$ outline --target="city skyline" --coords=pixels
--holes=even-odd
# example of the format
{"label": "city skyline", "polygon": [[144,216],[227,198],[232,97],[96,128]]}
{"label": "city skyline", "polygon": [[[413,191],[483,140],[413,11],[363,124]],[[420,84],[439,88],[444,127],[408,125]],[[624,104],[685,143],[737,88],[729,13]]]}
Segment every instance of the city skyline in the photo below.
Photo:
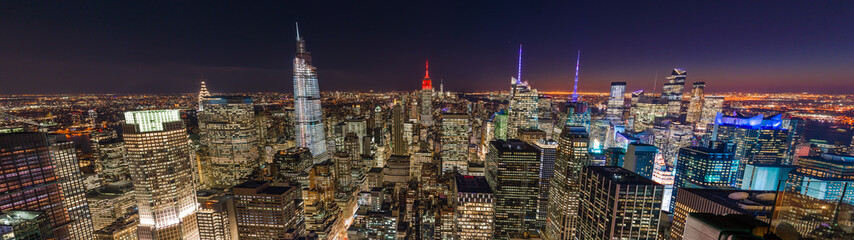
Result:
{"label": "city skyline", "polygon": [[[318,4],[306,3],[277,3],[233,6],[217,3],[206,5],[156,5],[93,2],[71,7],[81,11],[63,11],[63,4],[13,4],[3,11],[8,20],[0,23],[0,31],[8,33],[0,37],[0,79],[7,83],[0,94],[75,93],[161,93],[196,92],[203,75],[213,92],[293,92],[289,84],[292,52],[293,22],[299,21],[315,55],[320,61],[315,63],[323,91],[416,90],[424,58],[433,61],[433,78],[445,84],[448,91],[504,90],[505,79],[516,74],[516,49],[520,43],[526,48],[523,69],[525,80],[542,92],[571,91],[574,74],[573,61],[578,50],[585,51],[585,60],[581,63],[579,92],[605,92],[611,81],[627,82],[626,91],[662,89],[666,74],[672,68],[684,68],[693,73],[687,82],[709,82],[706,92],[790,92],[851,93],[846,84],[850,81],[853,47],[848,45],[854,34],[834,27],[852,18],[838,7],[816,4],[805,6],[788,2],[771,4],[767,2],[735,3],[731,2],[646,5],[621,4],[610,6],[589,3],[531,4],[493,4],[463,3],[447,9],[447,2],[395,4],[363,3]],[[152,11],[163,12],[163,17],[145,14]]]}

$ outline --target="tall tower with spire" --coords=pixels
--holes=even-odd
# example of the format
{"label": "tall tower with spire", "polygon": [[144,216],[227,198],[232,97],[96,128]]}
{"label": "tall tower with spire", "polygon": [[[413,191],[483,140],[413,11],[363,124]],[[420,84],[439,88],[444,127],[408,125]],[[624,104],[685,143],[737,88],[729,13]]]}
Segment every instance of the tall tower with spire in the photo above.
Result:
{"label": "tall tower with spire", "polygon": [[324,126],[322,120],[321,100],[316,71],[315,67],[311,65],[311,54],[306,49],[304,40],[299,34],[298,24],[296,24],[296,29],[297,53],[293,65],[294,96],[296,141],[298,147],[307,147],[315,158],[315,164],[325,160],[327,151]]}
{"label": "tall tower with spire", "polygon": [[206,86],[206,84],[204,80],[200,82],[202,83],[201,84],[200,91],[198,95],[198,111],[203,111],[202,101],[206,98],[211,96]]}
{"label": "tall tower with spire", "polygon": [[522,47],[520,44],[517,71],[517,77],[511,77],[512,86],[511,96],[509,106],[509,118],[507,134],[508,138],[516,138],[518,134],[519,129],[538,129],[538,95],[537,90],[530,87],[527,81],[521,81],[522,51]]}
{"label": "tall tower with spire", "polygon": [[420,124],[427,126],[433,126],[432,102],[433,92],[432,81],[429,75],[429,62],[425,61],[425,76],[422,81],[422,88],[420,94],[420,109],[421,107],[420,116]]}

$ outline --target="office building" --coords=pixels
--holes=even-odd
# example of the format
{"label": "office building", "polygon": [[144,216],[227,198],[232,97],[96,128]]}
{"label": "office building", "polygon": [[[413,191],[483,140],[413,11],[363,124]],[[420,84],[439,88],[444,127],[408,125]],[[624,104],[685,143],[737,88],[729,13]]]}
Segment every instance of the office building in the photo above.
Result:
{"label": "office building", "polygon": [[840,200],[848,204],[854,204],[854,171],[854,156],[824,153],[819,156],[804,156],[798,158],[796,167],[789,175],[789,190],[814,198],[824,200]]}
{"label": "office building", "polygon": [[562,132],[558,142],[557,154],[554,166],[554,174],[551,179],[549,194],[547,219],[545,231],[545,236],[547,239],[564,240],[574,239],[578,237],[576,234],[580,192],[583,189],[579,179],[583,167],[589,165],[589,157],[588,144],[589,138],[587,133],[583,126],[567,126]]}
{"label": "office building", "polygon": [[539,195],[539,202],[537,220],[538,227],[544,229],[547,220],[549,192],[550,184],[552,176],[554,176],[554,167],[557,154],[558,142],[551,139],[541,139],[533,143],[533,145],[540,153],[540,159],[539,188],[540,186]]}
{"label": "office building", "polygon": [[616,166],[621,166],[626,169],[646,178],[652,178],[654,166],[655,157],[658,152],[658,148],[652,145],[639,143],[635,144],[629,144],[625,151],[624,160],[622,161],[622,165],[613,165]]}
{"label": "office building", "polygon": [[[0,134],[0,166],[6,174],[0,175],[0,192],[20,194],[12,194],[0,199],[0,211],[4,212],[15,210],[38,212],[43,212],[46,216],[50,230],[49,234],[58,239],[71,239],[69,225],[72,220],[63,200],[60,183],[58,170],[53,163],[47,136],[43,133],[33,133],[20,132],[16,133],[6,133]],[[42,184],[32,184],[38,182]]]}
{"label": "office building", "polygon": [[621,120],[622,118],[623,112],[625,105],[625,94],[626,82],[612,82],[610,92],[609,98],[607,106],[606,117],[610,119]]}
{"label": "office building", "polygon": [[672,72],[670,77],[666,77],[668,81],[664,84],[663,91],[661,98],[667,101],[667,114],[671,116],[677,116],[681,113],[682,101],[687,72],[683,69],[679,68],[675,68]]}
{"label": "office building", "polygon": [[739,115],[733,116],[725,116],[719,113],[716,116],[715,122],[711,129],[707,129],[710,135],[712,141],[729,142],[735,144],[734,155],[734,159],[738,161],[739,165],[733,180],[733,187],[741,187],[746,164],[769,165],[784,165],[788,148],[788,130],[782,126],[782,116],[778,115],[768,118],[764,118],[762,114],[752,117],[747,117]]}
{"label": "office building", "polygon": [[733,160],[733,153],[729,152],[722,148],[713,149],[702,147],[689,147],[680,149],[674,179],[674,185],[672,195],[675,199],[680,188],[725,188],[730,187],[732,180],[734,170],[737,166],[737,162]]}
{"label": "office building", "polygon": [[508,133],[507,137],[513,139],[518,139],[518,133],[519,129],[536,129],[538,126],[538,102],[539,96],[536,89],[530,87],[527,81],[521,80],[522,58],[522,49],[520,44],[519,52],[518,67],[518,73],[516,77],[511,77],[511,93],[509,104]]}
{"label": "office building", "polygon": [[56,171],[56,176],[59,182],[64,204],[72,221],[69,226],[70,233],[73,239],[92,239],[94,230],[90,210],[85,197],[85,187],[83,183],[83,178],[73,142],[69,141],[64,141],[64,136],[58,135],[53,135],[49,137],[51,159]]}
{"label": "office building", "polygon": [[392,114],[391,138],[392,152],[393,155],[407,155],[409,152],[408,148],[409,144],[404,137],[404,116],[403,112],[402,105],[398,104],[393,107]]}
{"label": "office building", "polygon": [[111,225],[117,220],[126,216],[134,212],[137,204],[135,200],[133,186],[130,181],[121,181],[108,184],[99,188],[91,190],[86,193],[86,201],[88,202],[94,229],[99,229]]}
{"label": "office building", "polygon": [[238,96],[211,96],[201,101],[205,111],[199,112],[198,118],[200,141],[204,149],[201,162],[203,175],[202,180],[205,185],[215,187],[228,187],[241,183],[243,178],[248,177],[259,165],[261,158],[259,147],[260,136],[258,134],[252,100],[250,97]]}
{"label": "office building", "polygon": [[237,229],[232,229],[232,220],[234,212],[229,213],[228,205],[229,201],[233,201],[233,197],[225,195],[224,192],[213,190],[198,190],[197,195],[199,206],[197,213],[200,240],[232,240],[232,231]]}
{"label": "office building", "polygon": [[205,81],[201,81],[201,85],[200,90],[198,96],[198,112],[200,112],[204,110],[202,104],[202,102],[203,100],[211,95],[206,86],[206,85]]}
{"label": "office building", "polygon": [[494,130],[493,129],[494,134],[493,139],[507,140],[509,115],[503,110],[500,110],[494,114],[491,119]]}
{"label": "office building", "polygon": [[796,166],[790,165],[770,165],[750,164],[746,164],[744,173],[742,177],[743,177],[741,189],[748,190],[773,191],[780,189],[779,187],[787,181],[790,173],[794,170]]}
{"label": "office building", "polygon": [[620,167],[612,166],[586,166],[582,172],[580,180],[582,187],[579,202],[577,235],[581,239],[591,240],[596,239],[608,240],[613,239],[645,239],[652,240],[657,239],[664,187],[656,182]]}
{"label": "office building", "polygon": [[760,221],[769,222],[772,216],[774,204],[776,196],[773,191],[746,191],[734,189],[713,189],[691,188],[682,188],[679,192],[673,204],[675,209],[670,234],[670,239],[683,239],[684,233],[686,226],[686,222],[690,213],[705,213],[721,215],[728,214],[741,214],[753,216]]}
{"label": "office building", "polygon": [[455,239],[463,240],[468,239],[493,239],[494,205],[495,201],[495,197],[485,177],[473,176],[456,175],[452,187],[454,195],[455,206],[455,216],[456,222],[454,231],[456,234]]}
{"label": "office building", "polygon": [[539,199],[539,183],[540,155],[539,151],[529,144],[515,139],[505,140],[495,140],[490,143],[490,148],[486,163],[486,179],[495,195],[494,218],[495,236],[500,238],[508,233],[536,232],[536,222]]}
{"label": "office building", "polygon": [[314,162],[317,163],[326,159],[327,151],[327,143],[325,137],[325,128],[323,122],[323,115],[321,107],[321,99],[316,69],[312,64],[311,52],[306,51],[305,41],[300,37],[298,27],[297,28],[297,53],[293,63],[294,98],[295,118],[294,116],[296,141],[298,147],[308,148],[315,158]]}
{"label": "office building", "polygon": [[139,213],[139,238],[143,240],[154,239],[198,239],[198,228],[196,220],[196,207],[197,203],[190,165],[189,139],[178,110],[126,111],[123,132],[134,190]]}
{"label": "office building", "polygon": [[100,175],[104,182],[114,182],[118,181],[129,180],[128,163],[125,159],[125,151],[124,142],[117,138],[112,138],[99,141],[94,147],[97,148],[97,156],[101,171]]}
{"label": "office building", "polygon": [[308,148],[301,148],[295,147],[284,150],[279,150],[273,157],[273,162],[270,166],[271,176],[275,178],[288,178],[298,180],[299,177],[308,173],[313,163],[312,156]]}
{"label": "office building", "polygon": [[235,215],[239,239],[280,239],[295,238],[299,236],[305,236],[305,226],[302,196],[299,187],[287,183],[275,182],[264,182],[249,180],[233,188]]}
{"label": "office building", "polygon": [[698,128],[705,129],[707,128],[709,124],[713,124],[715,120],[717,114],[722,112],[725,98],[724,96],[713,95],[715,96],[705,96],[703,100],[703,104],[701,110],[701,116],[698,124],[697,125]]}
{"label": "office building", "polygon": [[705,82],[694,82],[692,85],[691,97],[689,103],[686,119],[686,122],[691,123],[696,123],[700,121],[702,117],[703,109],[704,102],[705,98],[704,94]]}
{"label": "office building", "polygon": [[469,141],[470,130],[468,114],[459,114],[443,113],[441,117],[441,137],[440,135],[442,170],[443,173],[451,173],[455,171],[461,174],[467,174],[467,168],[468,154],[467,150]]}

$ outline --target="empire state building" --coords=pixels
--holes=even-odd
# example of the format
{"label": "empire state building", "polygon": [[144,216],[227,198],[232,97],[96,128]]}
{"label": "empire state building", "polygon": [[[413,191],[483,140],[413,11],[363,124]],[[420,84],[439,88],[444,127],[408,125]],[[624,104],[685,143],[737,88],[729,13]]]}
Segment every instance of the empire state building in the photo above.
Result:
{"label": "empire state building", "polygon": [[306,51],[304,39],[299,36],[299,30],[297,24],[297,53],[295,58],[293,67],[295,120],[296,132],[296,140],[297,146],[308,148],[315,158],[315,163],[322,161],[326,155],[327,150],[324,126],[322,122],[322,117],[321,100],[316,71],[315,67],[311,65],[311,53]]}

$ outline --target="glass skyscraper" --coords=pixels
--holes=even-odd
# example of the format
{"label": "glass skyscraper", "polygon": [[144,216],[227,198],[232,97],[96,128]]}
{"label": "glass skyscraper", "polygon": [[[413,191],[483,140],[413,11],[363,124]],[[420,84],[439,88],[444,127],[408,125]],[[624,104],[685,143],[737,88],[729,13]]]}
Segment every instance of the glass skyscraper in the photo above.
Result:
{"label": "glass skyscraper", "polygon": [[562,132],[558,142],[557,154],[554,165],[554,172],[550,183],[547,219],[545,235],[547,239],[556,240],[568,240],[577,238],[576,232],[577,228],[577,217],[581,187],[579,179],[583,167],[589,164],[589,156],[588,145],[589,139],[587,131],[581,126],[567,126]]}
{"label": "glass skyscraper", "polygon": [[140,222],[138,228],[140,240],[154,239],[158,240],[173,239],[199,239],[199,234],[196,216],[197,202],[190,164],[190,154],[188,134],[180,117],[179,110],[149,110],[125,112],[125,123],[123,127],[123,136],[127,150],[127,159],[134,186],[134,190],[138,208]]}
{"label": "glass skyscraper", "polygon": [[297,147],[302,147],[309,148],[311,153],[316,157],[315,164],[321,161],[325,158],[327,150],[324,126],[322,121],[323,117],[321,106],[321,99],[317,77],[316,69],[311,63],[311,53],[306,51],[305,42],[299,35],[299,32],[297,28],[297,54],[294,60],[293,70],[294,90],[294,99],[296,134]]}

